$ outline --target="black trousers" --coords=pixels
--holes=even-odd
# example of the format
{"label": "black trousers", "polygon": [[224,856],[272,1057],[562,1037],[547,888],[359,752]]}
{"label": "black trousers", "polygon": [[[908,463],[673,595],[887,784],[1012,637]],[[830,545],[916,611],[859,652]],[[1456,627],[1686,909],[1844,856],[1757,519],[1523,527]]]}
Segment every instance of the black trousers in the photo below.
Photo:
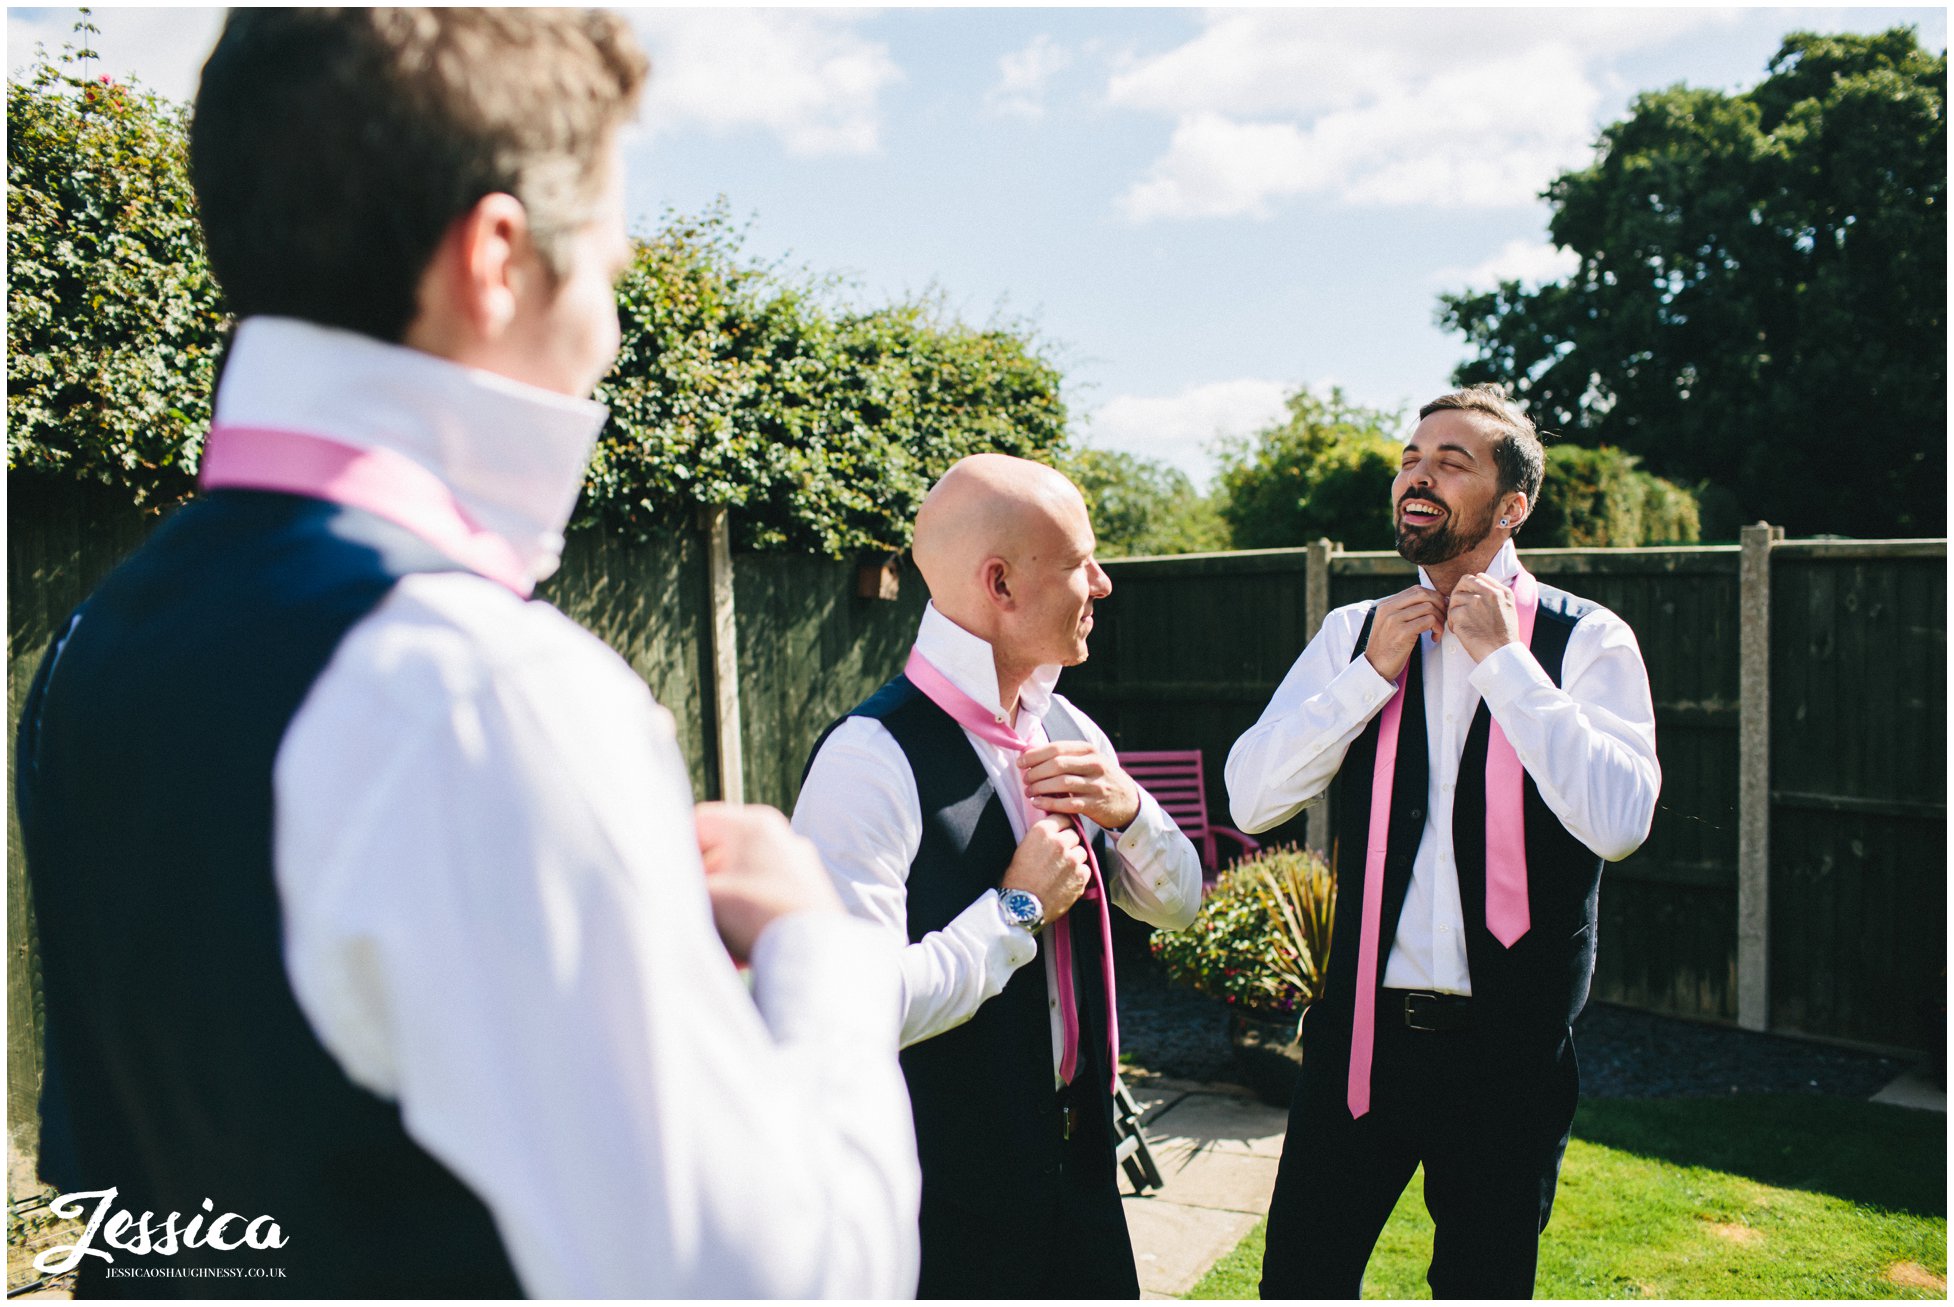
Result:
{"label": "black trousers", "polygon": [[1045,1299],[1138,1299],[1140,1287],[1120,1196],[1113,1146],[1111,1102],[1104,1076],[1083,1072],[1063,1097],[1076,1111],[1069,1138],[1055,1130],[1051,1139],[1051,1169],[1041,1182],[987,1202],[970,1195],[938,1192],[926,1176],[921,1217],[921,1270],[918,1298]]}
{"label": "black trousers", "polygon": [[1539,1235],[1547,1224],[1578,1093],[1578,1072],[1571,1035],[1520,1041],[1476,1028],[1439,1032],[1418,1031],[1380,1019],[1373,1059],[1371,1111],[1353,1120],[1347,1105],[1349,1019],[1344,1013],[1312,1010],[1304,1026],[1304,1072],[1293,1104],[1269,1217],[1261,1294],[1262,1298],[1357,1298],[1367,1263],[1383,1226],[1419,1164],[1425,1167],[1424,1199],[1437,1227],[1427,1279],[1436,1298],[1530,1298],[1533,1290]]}

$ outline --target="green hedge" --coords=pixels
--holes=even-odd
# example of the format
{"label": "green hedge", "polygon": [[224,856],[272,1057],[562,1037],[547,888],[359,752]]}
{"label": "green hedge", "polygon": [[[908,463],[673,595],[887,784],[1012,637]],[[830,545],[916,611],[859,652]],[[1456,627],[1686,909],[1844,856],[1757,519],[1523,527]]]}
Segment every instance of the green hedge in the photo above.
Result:
{"label": "green hedge", "polygon": [[153,95],[106,80],[78,78],[42,62],[8,89],[8,466],[118,487],[136,504],[172,501],[190,489],[201,435],[208,423],[212,370],[224,327],[216,288],[206,267],[187,170],[184,111]]}
{"label": "green hedge", "polygon": [[1681,487],[1639,469],[1639,458],[1612,447],[1591,448],[1551,443],[1546,448],[1546,470],[1540,502],[1528,520],[1518,542],[1530,547],[1642,546],[1695,543],[1701,535],[1697,498]]}

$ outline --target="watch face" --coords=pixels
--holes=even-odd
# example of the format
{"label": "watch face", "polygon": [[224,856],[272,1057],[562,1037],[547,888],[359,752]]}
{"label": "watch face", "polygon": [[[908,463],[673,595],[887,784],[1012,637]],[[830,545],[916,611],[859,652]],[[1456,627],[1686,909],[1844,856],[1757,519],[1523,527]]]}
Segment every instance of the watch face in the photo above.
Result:
{"label": "watch face", "polygon": [[1017,923],[1028,928],[1042,918],[1042,907],[1034,896],[1025,891],[1014,889],[1003,892],[1000,901],[1006,912]]}

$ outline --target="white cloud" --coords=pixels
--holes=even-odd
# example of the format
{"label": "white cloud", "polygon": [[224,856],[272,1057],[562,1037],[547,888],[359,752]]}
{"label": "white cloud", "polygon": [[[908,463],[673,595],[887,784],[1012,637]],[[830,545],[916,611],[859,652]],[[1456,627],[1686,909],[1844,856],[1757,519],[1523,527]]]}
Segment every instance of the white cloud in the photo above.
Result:
{"label": "white cloud", "polygon": [[1000,79],[984,96],[985,107],[992,113],[1035,120],[1044,116],[1044,91],[1049,80],[1075,62],[1071,51],[1046,34],[1040,34],[1022,49],[1003,55],[999,61]]}
{"label": "white cloud", "polygon": [[1186,116],[1177,124],[1167,153],[1119,199],[1120,206],[1130,219],[1248,216],[1265,218],[1273,215],[1267,200],[1321,187],[1329,181],[1328,160],[1312,147],[1308,134],[1292,123],[1242,123],[1212,112]]}
{"label": "white cloud", "polygon": [[880,91],[903,76],[886,47],[854,30],[863,17],[801,10],[722,8],[707,10],[633,9],[628,14],[651,54],[654,66],[643,118],[654,131],[678,125],[698,125],[719,133],[754,127],[774,133],[790,153],[803,156],[873,153],[879,145]]}
{"label": "white cloud", "polygon": [[1188,473],[1198,486],[1207,483],[1213,471],[1212,447],[1217,437],[1248,435],[1282,418],[1286,412],[1285,399],[1295,388],[1292,383],[1255,378],[1242,378],[1194,385],[1169,396],[1120,395],[1103,404],[1088,417],[1085,435],[1088,443],[1166,462]]}
{"label": "white cloud", "polygon": [[[1241,116],[1310,115],[1369,103],[1382,92],[1399,91],[1444,70],[1481,71],[1539,44],[1556,44],[1590,53],[1594,60],[1657,45],[1706,26],[1731,26],[1742,18],[1739,10],[1518,8],[1380,9],[1265,9],[1210,12],[1201,34],[1162,55],[1130,60],[1109,79],[1106,97],[1114,105],[1179,115],[1207,110]],[[1481,83],[1492,94],[1507,89],[1489,75]]]}
{"label": "white cloud", "polygon": [[[856,29],[863,17],[806,10],[713,9],[709,10],[632,10],[628,13],[655,63],[643,119],[654,129],[693,124],[719,132],[755,127],[776,134],[789,152],[803,156],[870,153],[879,145],[880,93],[902,75],[885,45],[862,36]],[[92,19],[102,31],[91,42],[101,57],[93,69],[122,77],[135,76],[151,89],[182,101],[193,98],[203,62],[222,27],[222,8],[95,8]],[[15,73],[30,64],[37,41],[57,56],[63,43],[72,40],[73,9],[9,11],[7,22],[8,68]]]}
{"label": "white cloud", "polygon": [[[193,100],[204,63],[221,29],[225,10],[218,8],[94,8],[91,21],[101,30],[88,43],[100,57],[90,63],[91,74],[107,73],[121,80],[136,79],[146,88],[178,101]],[[78,15],[74,9],[42,9],[7,13],[7,63],[10,74],[18,74],[33,62],[36,43],[44,44],[50,57],[58,60],[63,44],[82,44],[73,31]]]}
{"label": "white cloud", "polygon": [[1156,57],[1129,61],[1108,79],[1107,100],[1114,106],[1174,116],[1169,147],[1118,200],[1130,219],[1271,215],[1272,200],[1319,193],[1355,205],[1530,206],[1553,174],[1583,160],[1594,137],[1602,96],[1595,82],[1604,59],[1731,16],[1672,10],[1370,10],[1226,12],[1212,15],[1200,36]]}
{"label": "white cloud", "polygon": [[1564,278],[1579,270],[1579,260],[1571,251],[1551,243],[1516,239],[1509,241],[1494,254],[1474,265],[1461,265],[1442,268],[1432,274],[1431,282],[1450,288],[1490,289],[1507,280],[1516,280],[1533,285]]}
{"label": "white cloud", "polygon": [[[1562,46],[1540,46],[1504,60],[1445,70],[1428,79],[1381,94],[1368,104],[1323,113],[1305,125],[1286,121],[1241,122],[1209,110],[1183,116],[1166,152],[1121,198],[1121,208],[1134,219],[1270,215],[1270,199],[1306,193],[1330,194],[1347,203],[1393,206],[1495,207],[1529,205],[1555,171],[1578,159],[1590,140],[1599,93],[1583,76],[1573,55]],[[1489,96],[1488,83],[1506,90]]]}

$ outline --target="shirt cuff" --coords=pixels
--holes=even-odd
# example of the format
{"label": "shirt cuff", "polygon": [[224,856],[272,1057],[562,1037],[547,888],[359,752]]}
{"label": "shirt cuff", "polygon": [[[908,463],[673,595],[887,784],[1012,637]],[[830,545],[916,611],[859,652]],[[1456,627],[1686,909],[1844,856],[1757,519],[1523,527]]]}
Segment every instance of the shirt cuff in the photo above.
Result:
{"label": "shirt cuff", "polygon": [[1037,956],[1037,942],[1034,935],[1017,924],[1007,921],[1000,906],[1000,896],[998,890],[988,890],[945,927],[946,932],[974,944],[992,961],[996,974],[1007,976]]}
{"label": "shirt cuff", "polygon": [[862,1041],[863,1048],[896,1048],[900,1034],[902,997],[896,947],[882,928],[839,912],[804,911],[782,916],[763,929],[750,958],[755,1003],[777,1041],[784,1043],[808,1036]]}
{"label": "shirt cuff", "polygon": [[1501,708],[1511,708],[1535,690],[1554,688],[1551,680],[1527,647],[1517,642],[1510,642],[1497,649],[1480,661],[1468,675],[1468,680],[1496,715]]}
{"label": "shirt cuff", "polygon": [[1115,842],[1115,848],[1125,862],[1131,876],[1140,868],[1147,868],[1145,887],[1163,904],[1177,903],[1182,896],[1170,873],[1170,860],[1164,856],[1170,841],[1185,838],[1178,827],[1149,793],[1141,789],[1140,813]]}
{"label": "shirt cuff", "polygon": [[[1344,707],[1358,720],[1366,720],[1397,692],[1397,684],[1381,676],[1365,654],[1360,651],[1329,683],[1326,690],[1333,700]],[[1422,656],[1422,647],[1414,647],[1412,656]]]}

